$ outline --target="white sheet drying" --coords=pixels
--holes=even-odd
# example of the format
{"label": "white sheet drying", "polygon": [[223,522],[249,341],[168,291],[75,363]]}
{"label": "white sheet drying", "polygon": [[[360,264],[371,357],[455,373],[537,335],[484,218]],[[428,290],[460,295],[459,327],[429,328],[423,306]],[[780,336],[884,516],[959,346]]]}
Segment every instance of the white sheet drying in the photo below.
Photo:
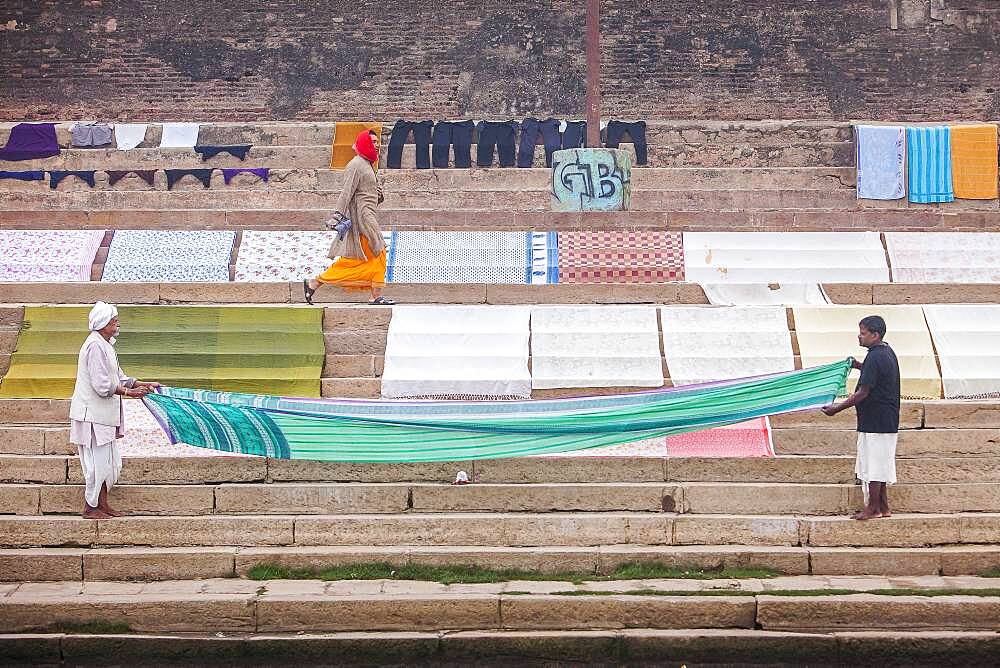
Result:
{"label": "white sheet drying", "polygon": [[200,127],[198,123],[163,123],[162,128],[162,136],[160,146],[166,148],[178,148],[193,147],[197,144]]}
{"label": "white sheet drying", "polygon": [[894,282],[909,283],[1000,283],[1000,233],[978,232],[886,232],[885,236]]}
{"label": "white sheet drying", "polygon": [[1000,305],[941,305],[925,305],[923,309],[939,357],[945,398],[1000,398]]}
{"label": "white sheet drying", "polygon": [[143,142],[147,128],[147,124],[114,124],[114,132],[116,141],[116,145],[119,150],[129,150],[134,148]]}
{"label": "white sheet drying", "polygon": [[821,285],[816,283],[775,283],[767,284],[718,283],[701,285],[712,305],[782,305],[805,304],[827,304],[829,300]]}

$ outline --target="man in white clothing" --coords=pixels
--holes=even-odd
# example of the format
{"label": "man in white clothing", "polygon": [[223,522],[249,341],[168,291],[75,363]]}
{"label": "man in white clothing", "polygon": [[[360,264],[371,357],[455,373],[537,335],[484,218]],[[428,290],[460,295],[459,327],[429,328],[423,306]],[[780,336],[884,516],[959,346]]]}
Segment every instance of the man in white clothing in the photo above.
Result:
{"label": "man in white clothing", "polygon": [[89,313],[89,335],[80,349],[76,382],[70,409],[70,442],[77,445],[85,483],[85,505],[82,516],[89,519],[105,519],[122,515],[108,505],[107,494],[117,480],[121,467],[121,456],[117,440],[125,435],[122,397],[141,398],[152,389],[159,387],[159,383],[139,381],[125,375],[120,368],[113,345],[119,330],[118,312],[114,306],[98,301]]}

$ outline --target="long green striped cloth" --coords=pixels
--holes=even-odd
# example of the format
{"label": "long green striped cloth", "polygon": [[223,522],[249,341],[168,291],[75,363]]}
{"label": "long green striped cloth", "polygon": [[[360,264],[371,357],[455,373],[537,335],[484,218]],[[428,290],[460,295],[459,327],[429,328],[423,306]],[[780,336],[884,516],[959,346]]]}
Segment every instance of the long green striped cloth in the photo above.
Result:
{"label": "long green striped cloth", "polygon": [[482,459],[555,453],[617,444],[728,425],[758,417],[815,408],[835,400],[843,387],[851,367],[851,358],[827,365],[756,377],[611,396],[511,402],[476,402],[333,400],[290,398],[165,387],[143,399],[172,441],[222,451],[279,458],[348,462],[417,462]]}

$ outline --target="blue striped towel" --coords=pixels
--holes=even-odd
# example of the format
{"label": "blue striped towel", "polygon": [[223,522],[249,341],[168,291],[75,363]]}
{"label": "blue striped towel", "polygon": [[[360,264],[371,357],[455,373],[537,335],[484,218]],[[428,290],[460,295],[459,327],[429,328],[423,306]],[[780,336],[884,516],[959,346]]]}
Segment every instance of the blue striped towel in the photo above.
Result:
{"label": "blue striped towel", "polygon": [[919,203],[950,202],[954,200],[954,194],[952,178],[951,141],[950,128],[946,126],[907,128],[909,184],[909,201]]}
{"label": "blue striped towel", "polygon": [[857,125],[855,129],[857,153],[857,198],[887,200],[903,198],[906,194],[905,181],[905,128],[901,126],[885,126]]}

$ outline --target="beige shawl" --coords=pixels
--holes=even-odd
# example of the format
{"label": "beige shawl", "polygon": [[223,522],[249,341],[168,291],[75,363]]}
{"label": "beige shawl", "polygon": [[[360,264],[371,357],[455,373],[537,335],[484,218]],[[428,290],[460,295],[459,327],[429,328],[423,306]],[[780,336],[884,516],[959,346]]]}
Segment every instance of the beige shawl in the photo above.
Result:
{"label": "beige shawl", "polygon": [[365,260],[365,256],[361,246],[361,235],[365,236],[372,253],[377,256],[385,247],[383,236],[375,216],[379,190],[376,175],[371,163],[361,156],[356,156],[347,165],[343,174],[343,189],[336,206],[336,210],[352,220],[351,228],[342,240],[334,241],[329,252],[329,257],[334,258],[339,256]]}

